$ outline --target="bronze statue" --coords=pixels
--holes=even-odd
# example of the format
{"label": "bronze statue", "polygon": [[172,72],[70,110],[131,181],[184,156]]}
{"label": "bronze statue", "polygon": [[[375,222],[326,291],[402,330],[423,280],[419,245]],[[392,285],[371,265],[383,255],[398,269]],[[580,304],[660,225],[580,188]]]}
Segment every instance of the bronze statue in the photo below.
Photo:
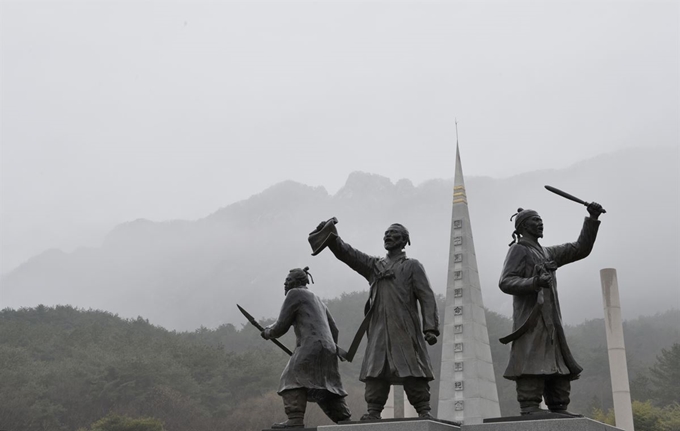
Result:
{"label": "bronze statue", "polygon": [[316,402],[328,417],[335,422],[349,420],[351,415],[344,398],[347,394],[343,388],[338,367],[338,330],[331,315],[320,298],[307,289],[309,267],[292,269],[286,278],[284,285],[286,296],[277,321],[264,329],[261,334],[264,339],[272,339],[281,337],[293,326],[296,336],[296,347],[281,377],[278,393],[283,399],[284,407],[288,420],[281,423],[274,424],[271,428],[304,428],[304,418],[307,401]]}
{"label": "bronze statue", "polygon": [[[504,374],[504,378],[516,381],[517,398],[523,415],[546,414],[539,406],[543,397],[550,412],[573,416],[581,416],[567,411],[572,380],[577,379],[582,370],[573,357],[566,342],[557,292],[555,270],[564,265],[584,258],[590,254],[595,241],[600,222],[597,217],[605,212],[601,205],[594,202],[589,204],[576,200],[587,205],[589,216],[585,218],[580,235],[576,242],[542,248],[538,241],[543,235],[543,221],[536,211],[519,208],[515,216],[515,229],[499,282],[500,290],[513,296],[513,333],[501,339],[504,344],[512,342],[509,364]],[[573,200],[577,198],[555,189],[551,191]]]}
{"label": "bronze statue", "polygon": [[[359,379],[365,383],[365,395],[368,411],[360,420],[379,420],[392,384],[403,385],[407,397],[421,418],[431,418],[429,382],[435,378],[425,343],[435,344],[439,333],[438,315],[436,301],[423,267],[417,260],[407,258],[403,250],[410,241],[408,229],[399,224],[392,224],[385,232],[383,240],[387,255],[383,257],[373,257],[353,248],[339,237],[335,225],[338,220],[334,218],[318,225],[309,238],[315,255],[327,246],[337,258],[364,277],[370,284],[369,298],[364,310],[365,317],[349,352],[350,360],[363,335],[363,331],[367,332],[367,344]],[[422,315],[422,328],[418,311],[419,302]]]}

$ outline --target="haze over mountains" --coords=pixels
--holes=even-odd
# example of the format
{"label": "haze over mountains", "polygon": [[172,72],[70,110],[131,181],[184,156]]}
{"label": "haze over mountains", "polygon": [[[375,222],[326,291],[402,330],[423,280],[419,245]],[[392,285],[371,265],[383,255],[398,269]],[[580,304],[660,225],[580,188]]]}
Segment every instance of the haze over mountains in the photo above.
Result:
{"label": "haze over mountains", "polygon": [[[125,317],[142,316],[169,329],[187,330],[245,321],[234,305],[239,303],[257,317],[275,317],[283,298],[283,281],[289,269],[309,265],[316,282],[311,288],[326,299],[368,288],[364,280],[326,251],[313,258],[306,236],[321,221],[336,215],[340,235],[353,246],[370,254],[382,255],[382,233],[390,223],[399,222],[410,228],[412,244],[405,252],[423,263],[436,293],[445,294],[449,242],[453,180],[435,179],[416,186],[404,178],[393,184],[388,178],[354,171],[336,195],[329,195],[323,187],[312,187],[289,181],[279,183],[248,199],[227,206],[197,221],[154,222],[141,219],[116,226],[98,248],[82,248],[72,253],[50,250],[33,258],[3,277],[0,307],[66,304],[109,311]],[[507,315],[511,314],[511,297],[499,291],[497,281],[514,225],[508,219],[520,207],[537,209],[545,221],[544,246],[576,240],[586,211],[584,207],[545,191],[543,185],[550,184],[589,201],[594,200],[606,207],[595,248],[589,258],[558,270],[563,317],[568,324],[602,316],[599,269],[614,266],[618,271],[624,319],[680,307],[679,244],[680,240],[680,185],[678,147],[660,147],[652,149],[630,149],[600,156],[560,170],[541,170],[503,179],[466,177],[466,186],[485,305],[492,310]]]}

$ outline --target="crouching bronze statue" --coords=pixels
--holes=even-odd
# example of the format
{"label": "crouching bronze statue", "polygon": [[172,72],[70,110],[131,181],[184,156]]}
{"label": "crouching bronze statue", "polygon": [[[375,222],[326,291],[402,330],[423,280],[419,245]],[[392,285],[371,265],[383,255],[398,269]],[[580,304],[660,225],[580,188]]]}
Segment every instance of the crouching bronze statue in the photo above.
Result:
{"label": "crouching bronze statue", "polygon": [[343,388],[338,366],[338,330],[330,313],[322,300],[307,288],[309,278],[308,266],[303,269],[292,269],[286,278],[284,285],[286,297],[276,322],[264,329],[261,334],[264,339],[275,339],[285,334],[292,325],[296,335],[296,347],[281,377],[278,393],[283,399],[284,407],[288,420],[281,423],[274,424],[271,428],[303,428],[307,401],[316,402],[326,415],[334,422],[349,420],[351,415],[345,400],[347,394]]}

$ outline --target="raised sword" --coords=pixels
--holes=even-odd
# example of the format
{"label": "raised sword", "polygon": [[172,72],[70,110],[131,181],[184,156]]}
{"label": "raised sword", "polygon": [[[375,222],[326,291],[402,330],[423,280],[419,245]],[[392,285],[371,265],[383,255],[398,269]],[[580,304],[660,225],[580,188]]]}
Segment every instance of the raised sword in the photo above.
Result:
{"label": "raised sword", "polygon": [[[565,198],[584,205],[587,207],[591,204],[582,200],[572,195],[554,187],[547,185],[543,186],[548,190],[556,194]],[[603,209],[602,208],[602,213],[606,213],[607,212]]]}

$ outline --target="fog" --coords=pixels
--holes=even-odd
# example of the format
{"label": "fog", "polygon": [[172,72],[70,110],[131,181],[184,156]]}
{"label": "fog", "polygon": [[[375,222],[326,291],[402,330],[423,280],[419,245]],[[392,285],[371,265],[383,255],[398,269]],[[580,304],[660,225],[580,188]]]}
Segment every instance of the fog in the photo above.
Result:
{"label": "fog", "polygon": [[115,225],[140,218],[155,220],[195,220],[287,179],[337,192],[350,173],[357,170],[420,183],[431,178],[453,177],[457,119],[466,175],[504,178],[535,170],[565,168],[581,160],[628,147],[679,147],[679,3],[675,2],[516,2],[246,2],[2,1],[0,19],[1,36],[0,273],[7,274],[28,259],[53,247],[69,252],[83,246],[99,246]]}

